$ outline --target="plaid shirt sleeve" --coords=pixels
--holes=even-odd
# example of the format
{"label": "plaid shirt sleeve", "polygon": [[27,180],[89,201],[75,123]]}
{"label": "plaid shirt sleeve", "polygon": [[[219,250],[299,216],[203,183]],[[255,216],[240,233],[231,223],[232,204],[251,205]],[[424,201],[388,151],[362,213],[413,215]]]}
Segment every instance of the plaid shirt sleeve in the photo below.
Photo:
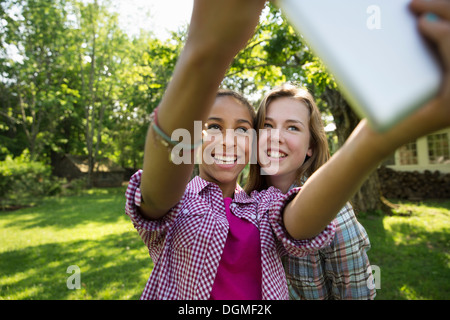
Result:
{"label": "plaid shirt sleeve", "polygon": [[141,202],[140,181],[141,183],[142,170],[139,170],[131,177],[125,194],[126,200],[125,212],[130,218],[135,228],[146,245],[149,249],[150,256],[156,264],[156,262],[161,252],[163,241],[168,230],[175,220],[176,214],[179,210],[175,207],[166,214],[163,218],[156,220],[149,220],[143,217],[138,210]]}
{"label": "plaid shirt sleeve", "polygon": [[289,254],[294,256],[301,257],[316,252],[320,249],[325,247],[330,244],[334,237],[336,227],[334,221],[330,222],[321,233],[313,238],[304,240],[296,240],[289,235],[284,225],[282,217],[282,213],[287,204],[297,195],[301,188],[297,187],[290,190],[286,194],[276,193],[269,209],[269,220],[273,231],[278,241],[278,243],[282,245],[279,249],[280,255],[283,256]]}
{"label": "plaid shirt sleeve", "polygon": [[370,248],[370,242],[366,231],[362,225],[358,222],[356,217],[350,204],[347,204],[336,218],[337,231],[335,241],[329,246],[323,249],[323,253],[327,262],[326,265],[326,272],[333,280],[332,289],[332,293],[335,299],[356,299],[363,300],[374,299],[376,293],[370,282],[372,278],[372,274],[368,257],[367,252]]}
{"label": "plaid shirt sleeve", "polygon": [[357,299],[362,300],[373,299],[376,293],[372,285],[368,285],[371,279],[370,265],[367,252],[370,248],[369,238],[364,228],[357,220],[351,206],[347,204],[339,213],[335,219],[336,227],[336,235],[330,245],[313,254],[300,258],[289,256],[283,259],[289,286],[291,299]]}

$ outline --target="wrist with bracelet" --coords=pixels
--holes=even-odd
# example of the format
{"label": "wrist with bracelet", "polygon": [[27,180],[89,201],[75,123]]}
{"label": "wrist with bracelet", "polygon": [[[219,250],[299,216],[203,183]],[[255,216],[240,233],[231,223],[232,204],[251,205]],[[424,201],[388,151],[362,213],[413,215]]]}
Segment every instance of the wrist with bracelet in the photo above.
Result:
{"label": "wrist with bracelet", "polygon": [[174,146],[180,146],[182,150],[188,150],[192,153],[197,147],[201,146],[202,142],[201,140],[200,142],[193,144],[183,144],[178,141],[172,140],[171,137],[166,134],[160,127],[158,121],[157,115],[158,111],[158,106],[154,111],[152,115],[152,118],[151,127],[160,143],[165,147],[167,148],[170,153],[171,153]]}

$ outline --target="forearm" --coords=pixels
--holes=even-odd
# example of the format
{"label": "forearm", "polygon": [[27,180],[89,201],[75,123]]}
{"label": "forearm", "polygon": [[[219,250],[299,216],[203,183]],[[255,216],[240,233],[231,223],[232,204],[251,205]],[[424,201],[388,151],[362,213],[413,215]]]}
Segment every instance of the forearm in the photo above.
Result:
{"label": "forearm", "polygon": [[159,107],[158,116],[159,125],[169,134],[175,130],[181,128],[185,128],[192,134],[194,133],[193,128],[195,120],[206,120],[218,89],[228,67],[234,56],[231,54],[220,54],[220,44],[212,45],[206,48],[201,48],[195,43],[188,42],[183,50],[178,61],[171,81],[167,88]]}
{"label": "forearm", "polygon": [[[384,159],[402,145],[448,125],[448,116],[438,100],[434,100],[426,106],[388,132],[380,133],[373,131],[363,120],[339,151],[323,166],[309,178],[297,196],[286,209],[284,219],[287,230],[294,238],[309,238],[317,234],[324,229],[327,224],[334,219],[336,215],[345,204],[358,190],[369,174],[373,172]],[[438,112],[442,112],[441,116],[436,116]]]}
{"label": "forearm", "polygon": [[[158,110],[158,126],[169,137],[175,129],[187,129],[190,134],[192,144],[200,142],[193,141],[194,133],[194,121],[205,121],[213,104],[218,88],[233,58],[245,45],[254,32],[255,27],[259,20],[259,16],[264,6],[265,0],[195,0],[191,20],[187,42],[177,63],[172,80],[167,88]],[[153,130],[149,130],[146,142],[141,190],[143,201],[142,208],[145,215],[150,218],[157,218],[161,217],[180,200],[191,175],[193,164],[183,164],[175,165],[169,161],[168,150],[163,146],[155,142]]]}
{"label": "forearm", "polygon": [[[192,144],[199,143],[195,138],[200,139],[194,132],[194,121],[200,121],[204,123],[212,105],[219,85],[232,58],[231,56],[221,56],[210,53],[207,49],[199,48],[193,48],[190,44],[186,44],[177,64],[172,80],[167,89],[158,109],[157,118],[159,126],[169,137],[175,129],[185,129],[190,135],[191,140],[186,143]],[[194,162],[192,151],[189,164],[182,164],[176,165],[169,161],[170,150],[158,141],[159,138],[151,127],[147,135],[145,150],[141,188],[143,202],[141,211],[149,218],[156,219],[161,217],[179,201],[191,176]]]}
{"label": "forearm", "polygon": [[361,131],[359,135],[353,135],[335,155],[324,165],[315,172],[306,182],[297,196],[291,202],[287,207],[285,211],[284,220],[287,231],[295,238],[312,238],[324,229],[328,223],[332,221],[340,210],[358,189],[368,175],[378,164],[379,155],[370,155],[357,150],[363,144],[365,139],[360,135],[365,133]]}

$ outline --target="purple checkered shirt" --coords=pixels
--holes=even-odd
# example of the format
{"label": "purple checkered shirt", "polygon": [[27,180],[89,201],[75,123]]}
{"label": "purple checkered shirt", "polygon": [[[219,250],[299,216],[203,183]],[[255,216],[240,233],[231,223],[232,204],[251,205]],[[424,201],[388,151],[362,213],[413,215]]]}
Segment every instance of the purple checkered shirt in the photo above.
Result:
{"label": "purple checkered shirt", "polygon": [[[228,226],[222,192],[217,185],[195,176],[187,186],[186,190],[179,203],[172,208],[163,218],[156,220],[147,220],[140,215],[138,208],[141,200],[140,185],[142,171],[140,170],[131,177],[126,193],[126,213],[131,219],[139,234],[147,246],[154,265],[152,272],[140,299],[177,300],[205,300],[209,298],[228,233]],[[329,244],[335,234],[335,226],[332,221],[316,238],[305,240],[294,240],[287,233],[283,225],[281,213],[284,208],[300,189],[296,188],[284,195],[277,189],[272,187],[261,192],[254,192],[249,196],[237,185],[232,203],[230,207],[234,215],[241,219],[246,219],[260,229],[262,274],[262,296],[263,300],[289,299],[285,273],[280,257],[286,255],[302,256],[312,253]]]}

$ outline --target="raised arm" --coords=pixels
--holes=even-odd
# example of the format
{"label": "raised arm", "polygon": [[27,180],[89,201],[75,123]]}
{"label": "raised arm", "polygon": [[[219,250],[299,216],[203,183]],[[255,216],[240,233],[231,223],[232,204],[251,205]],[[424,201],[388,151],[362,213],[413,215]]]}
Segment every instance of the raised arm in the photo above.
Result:
{"label": "raised arm", "polygon": [[[265,0],[195,0],[187,41],[175,68],[172,79],[159,106],[157,116],[158,126],[167,136],[171,136],[173,131],[180,128],[187,129],[194,138],[194,121],[205,121],[212,105],[218,88],[231,61],[252,35],[258,22],[259,16],[264,6]],[[183,194],[193,170],[193,164],[184,164],[176,165],[169,161],[169,150],[158,141],[158,137],[154,130],[150,128],[147,135],[141,184],[142,201],[141,212],[144,216],[150,219],[156,219],[161,217],[171,209],[180,199]],[[192,144],[199,142],[191,140]]]}
{"label": "raised arm", "polygon": [[[362,121],[339,151],[323,166],[309,178],[299,193],[285,209],[284,220],[287,231],[295,238],[301,239],[315,236],[335,217],[338,212],[358,189],[370,173],[377,168],[380,162],[402,145],[434,131],[450,126],[450,21],[450,2],[439,0],[416,0],[411,3],[411,8],[420,15],[419,24],[420,29],[425,36],[436,44],[444,66],[441,93],[420,110],[388,132],[382,133],[377,133],[370,128],[366,121]],[[427,12],[432,12],[435,16],[426,15]]]}

